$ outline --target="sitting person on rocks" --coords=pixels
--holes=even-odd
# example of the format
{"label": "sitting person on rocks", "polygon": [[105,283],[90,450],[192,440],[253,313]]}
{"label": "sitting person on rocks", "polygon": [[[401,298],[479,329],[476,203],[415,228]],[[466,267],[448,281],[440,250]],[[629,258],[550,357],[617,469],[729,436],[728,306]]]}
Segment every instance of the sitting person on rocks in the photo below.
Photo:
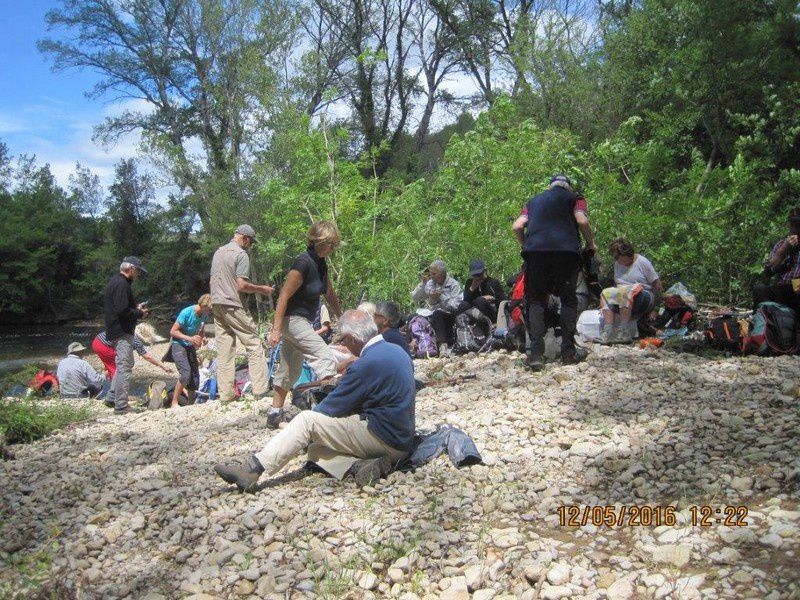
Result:
{"label": "sitting person on rocks", "polygon": [[87,348],[79,342],[69,343],[67,356],[58,363],[56,374],[59,384],[60,393],[63,398],[70,398],[93,397],[99,394],[107,380],[103,375],[99,373],[86,361],[82,357]]}
{"label": "sitting person on rocks", "polygon": [[761,303],[767,301],[777,302],[793,309],[796,313],[800,315],[800,295],[797,290],[800,289],[800,238],[800,208],[795,208],[788,214],[789,235],[779,241],[773,246],[764,270],[765,274],[772,276],[777,275],[779,280],[771,285],[760,283],[754,287],[753,294],[754,310]]}
{"label": "sitting person on rocks", "polygon": [[401,316],[399,306],[394,302],[381,302],[377,304],[373,317],[380,333],[387,342],[395,344],[399,346],[410,356],[411,354],[406,337],[398,328]]}
{"label": "sitting person on rocks", "polygon": [[216,464],[215,471],[226,482],[236,484],[240,491],[252,489],[262,474],[273,475],[294,458],[306,452],[309,460],[339,479],[351,471],[359,486],[384,476],[412,450],[415,430],[415,386],[412,361],[399,347],[384,340],[371,317],[363,311],[346,311],[339,322],[339,331],[342,341],[358,359],[347,370],[338,386],[312,410],[302,411],[283,429],[271,438],[261,451],[249,457],[243,465]]}
{"label": "sitting person on rocks", "polygon": [[428,318],[436,335],[440,355],[447,355],[453,343],[453,329],[456,315],[463,297],[462,291],[459,283],[448,274],[445,262],[441,260],[435,260],[424,273],[420,282],[411,293],[412,299],[422,307],[430,308],[434,313]]}
{"label": "sitting person on rocks", "polygon": [[[610,244],[610,252],[614,259],[614,273],[615,287],[604,289],[601,295],[601,309],[603,324],[599,341],[603,344],[618,343],[630,343],[632,339],[629,323],[635,322],[652,312],[660,302],[663,295],[663,287],[658,274],[649,260],[642,255],[636,253],[632,244],[624,239],[619,239]],[[615,313],[619,313],[619,325],[615,325]]]}
{"label": "sitting person on rocks", "polygon": [[476,308],[491,320],[492,324],[497,323],[498,309],[501,302],[505,300],[505,293],[502,285],[498,280],[488,277],[484,260],[474,259],[469,265],[470,277],[465,283],[462,302],[458,312],[462,312],[472,307]]}

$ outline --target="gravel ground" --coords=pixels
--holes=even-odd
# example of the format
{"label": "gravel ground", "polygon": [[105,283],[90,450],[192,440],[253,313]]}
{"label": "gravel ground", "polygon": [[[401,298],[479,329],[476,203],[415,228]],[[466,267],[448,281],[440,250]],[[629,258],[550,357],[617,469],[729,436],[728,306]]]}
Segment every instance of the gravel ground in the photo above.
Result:
{"label": "gravel ground", "polygon": [[[531,598],[800,598],[800,400],[800,363],[796,357],[712,359],[631,348],[598,348],[586,364],[529,373],[514,364],[518,356],[504,353],[416,363],[421,378],[476,372],[479,378],[453,387],[425,389],[417,397],[418,428],[449,422],[469,432],[484,455],[485,464],[456,470],[444,456],[413,473],[397,473],[367,489],[302,471],[299,458],[255,494],[239,494],[212,474],[213,463],[238,459],[261,446],[268,437],[259,403],[211,404],[119,417],[104,413],[97,420],[14,450],[18,459],[0,464],[0,583],[24,596],[55,593],[82,598],[268,597]],[[746,507],[746,526],[725,526],[725,506]],[[640,520],[676,519],[668,524],[630,525],[631,506],[660,507],[639,513]],[[709,526],[692,525],[692,507],[711,506]],[[561,506],[578,506],[577,527],[559,523]],[[602,517],[626,521],[622,526],[591,522]],[[614,506],[601,514],[584,507]]]}

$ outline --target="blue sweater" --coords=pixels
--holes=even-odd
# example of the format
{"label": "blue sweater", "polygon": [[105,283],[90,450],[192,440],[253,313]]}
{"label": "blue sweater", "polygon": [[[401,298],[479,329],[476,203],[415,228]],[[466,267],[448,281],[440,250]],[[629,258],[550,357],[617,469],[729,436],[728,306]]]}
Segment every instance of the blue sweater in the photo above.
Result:
{"label": "blue sweater", "polygon": [[368,430],[385,443],[401,452],[412,450],[415,430],[415,384],[411,358],[397,345],[381,340],[364,350],[359,358],[348,368],[339,384],[314,410],[332,417],[345,417],[357,414],[368,421]]}

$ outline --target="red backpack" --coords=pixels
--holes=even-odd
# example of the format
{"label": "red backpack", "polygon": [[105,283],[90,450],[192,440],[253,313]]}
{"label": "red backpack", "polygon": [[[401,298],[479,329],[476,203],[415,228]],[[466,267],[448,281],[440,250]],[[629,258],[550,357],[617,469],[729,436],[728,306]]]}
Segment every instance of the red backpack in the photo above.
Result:
{"label": "red backpack", "polygon": [[522,305],[525,297],[525,275],[523,270],[519,275],[512,289],[509,303],[511,310],[511,322],[509,325],[509,329],[524,324],[525,320],[522,309]]}
{"label": "red backpack", "polygon": [[40,369],[28,383],[28,385],[35,394],[44,395],[48,393],[52,390],[58,388],[58,380],[55,373]]}

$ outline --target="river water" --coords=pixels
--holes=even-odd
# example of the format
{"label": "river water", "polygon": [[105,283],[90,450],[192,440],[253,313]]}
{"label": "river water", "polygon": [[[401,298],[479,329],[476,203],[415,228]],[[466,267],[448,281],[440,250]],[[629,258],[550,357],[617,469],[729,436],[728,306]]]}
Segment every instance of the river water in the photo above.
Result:
{"label": "river water", "polygon": [[27,364],[34,363],[54,367],[60,359],[66,355],[68,345],[75,340],[89,348],[93,337],[102,330],[102,323],[79,322],[74,324],[54,325],[0,326],[0,376]]}

